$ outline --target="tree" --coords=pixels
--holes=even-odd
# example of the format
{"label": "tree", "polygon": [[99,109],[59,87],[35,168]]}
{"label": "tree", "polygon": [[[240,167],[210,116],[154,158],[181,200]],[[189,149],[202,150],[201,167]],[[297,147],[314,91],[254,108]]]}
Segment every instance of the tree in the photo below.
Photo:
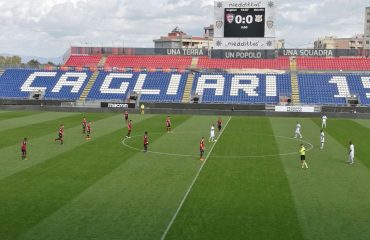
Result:
{"label": "tree", "polygon": [[21,63],[21,57],[19,56],[9,56],[3,57],[5,56],[0,56],[0,65],[6,65],[15,66],[19,66]]}
{"label": "tree", "polygon": [[39,68],[40,66],[40,64],[37,60],[33,59],[31,60],[26,64],[31,68]]}
{"label": "tree", "polygon": [[21,63],[21,57],[19,56],[12,56],[10,60],[11,61],[11,65],[20,65]]}

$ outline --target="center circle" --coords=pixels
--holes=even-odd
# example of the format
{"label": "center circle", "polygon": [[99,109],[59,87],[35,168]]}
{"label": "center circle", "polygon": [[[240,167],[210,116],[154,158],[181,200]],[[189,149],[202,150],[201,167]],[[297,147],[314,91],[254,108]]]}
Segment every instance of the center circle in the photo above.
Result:
{"label": "center circle", "polygon": [[[295,152],[279,153],[275,154],[257,155],[212,155],[212,158],[262,158],[269,157],[284,156],[297,155],[299,151],[293,151]],[[302,139],[276,135],[254,134],[248,134],[251,136],[255,136],[274,137],[280,139],[299,142],[305,144],[309,146],[306,152],[310,151],[314,148],[313,144],[309,142]],[[198,155],[185,154],[177,153],[161,152],[148,150],[147,153],[149,153],[161,155],[181,157],[198,157]],[[130,138],[126,138],[122,140],[122,144],[127,148],[141,152],[144,150],[133,146],[130,146],[127,142],[132,139],[134,138],[143,137],[143,135],[135,135]],[[200,133],[198,132],[186,131],[188,132],[180,132],[170,133],[173,134],[189,134]],[[164,133],[162,132],[153,132],[155,133],[151,133],[151,135],[159,135]]]}

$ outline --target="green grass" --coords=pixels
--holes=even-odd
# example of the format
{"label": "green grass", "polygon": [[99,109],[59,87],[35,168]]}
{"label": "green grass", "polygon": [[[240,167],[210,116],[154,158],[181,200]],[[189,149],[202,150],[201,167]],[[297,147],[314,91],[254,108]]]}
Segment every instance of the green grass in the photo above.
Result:
{"label": "green grass", "polygon": [[[13,112],[0,113],[0,240],[102,239],[204,239],[368,239],[370,235],[370,166],[368,140],[370,133],[370,123],[364,120],[329,119],[326,134],[327,143],[324,150],[319,149],[320,119],[308,119],[249,117],[232,117],[216,145],[206,142],[206,161],[203,166],[199,159],[199,141],[202,136],[208,139],[210,125],[217,120],[218,116],[172,116],[173,133],[165,133],[165,115],[131,115],[133,122],[133,137],[124,142],[132,148],[125,147],[121,142],[127,131],[122,114],[85,114],[93,122],[92,140],[87,142],[81,132],[81,117],[86,113],[59,113]],[[315,145],[307,154],[309,170],[301,170],[297,152],[300,141],[293,139],[295,120],[301,120],[304,140]],[[352,166],[346,165],[348,142],[351,138],[356,147],[356,163]],[[29,137],[29,161],[20,161],[20,142],[23,137]],[[66,125],[65,145],[61,145],[52,141],[61,122]],[[149,131],[149,153],[141,152],[143,131]],[[224,116],[224,124],[230,118]],[[168,226],[169,231],[164,235]]]}

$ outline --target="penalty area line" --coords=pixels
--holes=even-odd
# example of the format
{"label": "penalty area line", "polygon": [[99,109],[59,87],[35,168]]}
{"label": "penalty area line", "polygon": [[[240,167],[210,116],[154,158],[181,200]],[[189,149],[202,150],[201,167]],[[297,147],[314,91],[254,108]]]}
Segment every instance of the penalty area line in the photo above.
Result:
{"label": "penalty area line", "polygon": [[[194,178],[186,192],[179,205],[176,211],[173,216],[161,238],[161,240],[164,240],[166,237],[176,218],[181,209],[189,194],[198,178],[200,174],[208,159],[212,152],[218,141],[216,141],[213,145],[208,153],[208,154],[205,159]],[[221,137],[223,133],[226,129],[232,117],[229,117],[228,121],[226,123],[224,128],[216,140],[217,140]]]}

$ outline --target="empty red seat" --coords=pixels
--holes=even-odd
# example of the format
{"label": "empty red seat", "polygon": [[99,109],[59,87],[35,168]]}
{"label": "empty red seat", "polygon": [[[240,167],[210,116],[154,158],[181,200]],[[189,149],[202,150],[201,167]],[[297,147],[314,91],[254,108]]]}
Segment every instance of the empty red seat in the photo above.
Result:
{"label": "empty red seat", "polygon": [[172,69],[170,68],[182,69],[189,68],[191,64],[192,58],[187,56],[109,56],[105,64],[105,67],[110,68],[116,67],[119,68],[139,68],[156,69],[160,68],[165,69]]}
{"label": "empty red seat", "polygon": [[305,58],[299,57],[301,58],[297,58],[297,68],[301,70],[338,70],[369,71],[370,69],[370,59],[360,58]]}
{"label": "empty red seat", "polygon": [[289,69],[289,58],[265,59],[211,59],[207,57],[199,57],[198,67],[202,68],[211,69],[279,69],[285,70]]}
{"label": "empty red seat", "polygon": [[101,58],[101,56],[97,55],[87,56],[89,55],[71,55],[64,65],[64,66],[69,67],[97,67],[98,64]]}

